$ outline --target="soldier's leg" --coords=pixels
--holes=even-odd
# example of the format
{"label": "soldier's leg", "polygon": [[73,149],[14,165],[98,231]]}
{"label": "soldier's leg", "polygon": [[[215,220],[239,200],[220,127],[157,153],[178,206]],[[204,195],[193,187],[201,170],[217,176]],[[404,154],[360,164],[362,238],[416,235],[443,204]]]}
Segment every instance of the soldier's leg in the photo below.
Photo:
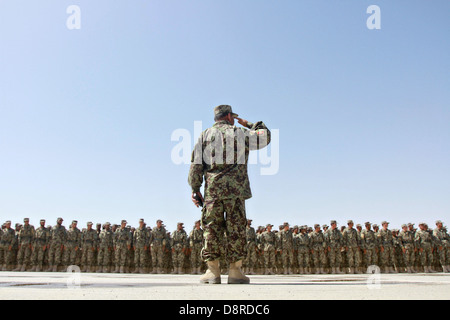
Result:
{"label": "soldier's leg", "polygon": [[219,260],[221,255],[221,249],[224,230],[223,226],[225,225],[224,213],[225,209],[222,201],[210,201],[210,202],[206,202],[202,210],[202,217],[201,221],[202,227],[204,231],[204,238],[202,252],[202,257],[204,261],[212,261]]}
{"label": "soldier's leg", "polygon": [[227,243],[227,258],[228,262],[233,263],[241,260],[245,257],[246,235],[246,221],[245,200],[241,199],[235,199],[231,200],[223,200],[224,208],[225,213],[226,211],[226,235],[228,240]]}

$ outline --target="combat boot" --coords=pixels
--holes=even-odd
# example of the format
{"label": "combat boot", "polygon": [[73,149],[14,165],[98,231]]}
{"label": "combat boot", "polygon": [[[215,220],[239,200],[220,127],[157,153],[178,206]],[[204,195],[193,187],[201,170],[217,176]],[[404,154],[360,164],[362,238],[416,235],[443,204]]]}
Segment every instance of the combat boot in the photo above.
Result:
{"label": "combat boot", "polygon": [[450,265],[446,265],[445,267],[445,271],[443,272],[447,273],[450,273]]}
{"label": "combat boot", "polygon": [[102,268],[100,265],[97,269],[96,273],[102,273]]}
{"label": "combat boot", "polygon": [[91,268],[89,265],[86,270],[87,273],[91,273]]}
{"label": "combat boot", "polygon": [[327,274],[327,273],[322,266],[320,269],[320,274]]}
{"label": "combat boot", "polygon": [[337,272],[335,267],[332,267],[331,270],[331,274],[337,274]]}
{"label": "combat boot", "polygon": [[7,271],[7,267],[5,263],[2,268],[2,271]]}
{"label": "combat boot", "polygon": [[340,267],[336,267],[336,273],[339,274],[343,274],[345,273],[340,270]]}
{"label": "combat boot", "polygon": [[184,271],[182,267],[179,267],[178,270],[178,274],[183,275],[184,273]]}
{"label": "combat boot", "polygon": [[145,272],[144,268],[139,268],[139,273],[141,274],[145,274]]}
{"label": "combat boot", "polygon": [[124,267],[122,265],[120,268],[120,272],[121,274],[125,273]]}
{"label": "combat boot", "polygon": [[315,273],[316,275],[320,274],[320,272],[319,268],[315,268]]}
{"label": "combat boot", "polygon": [[20,270],[20,272],[25,272],[26,270],[26,264],[23,264]]}
{"label": "combat boot", "polygon": [[230,263],[229,273],[228,280],[228,284],[248,284],[250,283],[250,279],[243,274],[241,270],[242,260],[241,260],[234,263]]}
{"label": "combat boot", "polygon": [[208,268],[204,275],[203,274],[200,278],[200,283],[207,284],[221,284],[221,278],[219,264],[219,260],[214,260],[216,261],[208,261],[207,264]]}
{"label": "combat boot", "polygon": [[17,272],[21,270],[21,266],[20,265],[16,265],[16,267],[13,271],[12,269],[13,272]]}
{"label": "combat boot", "polygon": [[36,268],[38,267],[34,266],[30,269],[30,272],[36,272]]}
{"label": "combat boot", "polygon": [[42,268],[42,264],[38,264],[36,268],[36,272],[41,272]]}
{"label": "combat boot", "polygon": [[356,268],[355,271],[356,274],[360,274],[364,273],[360,270],[363,268],[358,267],[360,268]]}
{"label": "combat boot", "polygon": [[115,273],[119,273],[119,266],[116,266],[116,269],[112,272]]}
{"label": "combat boot", "polygon": [[54,266],[53,267],[52,272],[57,272],[57,265],[56,265]]}

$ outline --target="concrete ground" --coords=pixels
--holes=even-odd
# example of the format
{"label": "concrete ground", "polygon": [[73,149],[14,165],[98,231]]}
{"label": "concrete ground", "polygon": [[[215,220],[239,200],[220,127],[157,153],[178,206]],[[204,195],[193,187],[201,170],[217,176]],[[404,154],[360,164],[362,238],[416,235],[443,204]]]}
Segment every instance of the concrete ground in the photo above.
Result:
{"label": "concrete ground", "polygon": [[390,274],[368,275],[302,275],[250,276],[251,285],[226,285],[227,276],[222,276],[222,285],[202,285],[198,283],[199,275],[151,275],[78,273],[60,273],[0,272],[0,299],[132,299],[154,299],[209,300],[274,300],[283,299],[287,300],[318,299],[450,299],[450,274]]}

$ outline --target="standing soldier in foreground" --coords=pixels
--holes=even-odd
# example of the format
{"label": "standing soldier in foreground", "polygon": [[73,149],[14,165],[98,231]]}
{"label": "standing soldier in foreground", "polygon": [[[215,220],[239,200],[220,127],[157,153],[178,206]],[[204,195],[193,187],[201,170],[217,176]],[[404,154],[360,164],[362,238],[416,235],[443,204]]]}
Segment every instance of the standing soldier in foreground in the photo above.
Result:
{"label": "standing soldier in foreground", "polygon": [[325,253],[328,249],[326,241],[323,233],[322,233],[319,223],[314,225],[315,230],[309,234],[311,247],[311,253],[314,264],[315,270],[315,274],[326,274],[324,267],[326,263],[326,257]]}
{"label": "standing soldier in foreground", "polygon": [[0,254],[4,255],[3,256],[3,266],[2,271],[11,271],[13,268],[13,248],[15,241],[15,231],[11,227],[11,221],[6,221],[5,228],[1,234],[0,244],[1,248]]}
{"label": "standing soldier in foreground", "polygon": [[343,241],[345,248],[347,259],[349,266],[349,273],[352,274],[356,273],[360,274],[361,272],[359,268],[361,263],[359,251],[361,248],[361,242],[357,230],[353,228],[353,222],[354,221],[350,220],[347,222],[348,226],[343,233]]}
{"label": "standing soldier in foreground", "polygon": [[111,264],[111,259],[114,248],[114,234],[110,228],[111,223],[106,222],[104,226],[104,230],[101,231],[99,237],[98,253],[98,257],[97,264],[98,264],[97,273],[105,273],[109,272],[110,262]]}
{"label": "standing soldier in foreground", "polygon": [[447,232],[444,230],[442,221],[438,220],[436,223],[437,228],[433,230],[433,235],[437,243],[437,248],[439,260],[441,266],[444,272],[450,272],[450,257],[448,249],[450,245],[450,238]]}
{"label": "standing soldier in foreground", "polygon": [[261,245],[263,249],[264,253],[264,257],[265,273],[267,275],[273,275],[274,273],[272,266],[275,266],[275,260],[277,241],[275,233],[271,231],[273,226],[274,225],[268,224],[265,231],[261,234]]}
{"label": "standing soldier in foreground", "polygon": [[253,275],[255,274],[255,271],[257,259],[257,238],[255,230],[251,225],[252,221],[253,220],[249,219],[247,220],[246,235],[246,257],[245,261],[246,273]]}
{"label": "standing soldier in foreground", "polygon": [[174,231],[171,238],[172,256],[173,270],[173,274],[184,274],[183,268],[184,264],[184,259],[186,255],[186,251],[188,246],[188,242],[187,235],[184,229],[183,222],[178,222],[177,226],[177,230]]}
{"label": "standing soldier in foreground", "polygon": [[87,229],[84,234],[83,239],[83,251],[82,264],[84,265],[83,272],[92,272],[95,265],[95,256],[97,252],[98,238],[97,231],[92,228],[94,223],[88,221],[87,225]]}
{"label": "standing soldier in foreground", "polygon": [[283,229],[280,233],[280,247],[282,260],[282,264],[284,268],[284,275],[292,274],[292,267],[294,263],[293,258],[293,253],[294,249],[293,238],[292,232],[290,231],[288,222],[283,224]]}
{"label": "standing soldier in foreground", "polygon": [[391,230],[388,229],[389,222],[383,220],[382,225],[382,229],[378,233],[378,237],[380,245],[381,259],[381,265],[384,267],[385,273],[395,273],[393,268],[394,264],[394,249],[393,236]]}
{"label": "standing soldier in foreground", "polygon": [[[219,259],[221,257],[224,233],[226,233],[228,241],[227,250],[227,259],[230,264],[228,284],[251,282],[241,271],[242,261],[245,257],[246,231],[246,223],[245,200],[252,197],[247,170],[249,151],[260,149],[270,143],[270,132],[263,122],[252,123],[238,117],[229,105],[220,105],[214,109],[215,125],[202,133],[193,151],[188,181],[192,189],[192,200],[197,207],[200,202],[195,198],[200,198],[204,205],[202,212],[202,226],[204,230],[204,244],[202,252],[203,259],[208,263],[208,270],[201,278],[201,283],[220,283]],[[205,196],[204,200],[200,190],[204,178],[205,180]],[[244,128],[237,128],[234,124],[236,118]]]}
{"label": "standing soldier in foreground", "polygon": [[66,243],[67,235],[66,228],[62,225],[63,219],[58,217],[57,224],[52,228],[52,232],[50,245],[49,252],[49,267],[47,271],[51,271],[56,272],[58,267],[61,263],[63,252],[65,241]]}
{"label": "standing soldier in foreground", "polygon": [[22,272],[26,271],[27,266],[29,266],[31,262],[32,249],[32,245],[34,241],[35,234],[35,230],[33,226],[29,224],[29,218],[24,218],[24,225],[18,235],[18,240],[19,244],[17,260],[18,264],[17,269],[12,271],[22,271]]}
{"label": "standing soldier in foreground", "polygon": [[150,243],[150,234],[145,225],[144,219],[139,219],[139,227],[134,231],[133,238],[134,260],[135,265],[135,269],[133,273],[141,273],[141,274],[145,273],[145,270],[148,259],[148,250]]}
{"label": "standing soldier in foreground", "polygon": [[151,247],[153,266],[153,274],[163,274],[163,261],[165,253],[167,241],[166,239],[167,235],[166,229],[162,225],[163,220],[157,220],[157,224],[155,228],[153,228],[152,233],[152,240]]}
{"label": "standing soldier in foreground", "polygon": [[66,267],[73,265],[80,264],[81,261],[77,261],[77,255],[78,251],[81,247],[81,231],[77,227],[77,222],[75,219],[67,232],[67,239],[64,248],[64,257],[63,262]]}
{"label": "standing soldier in foreground", "polygon": [[366,266],[369,267],[373,265],[378,266],[377,249],[377,243],[378,241],[375,232],[371,228],[371,222],[365,222],[365,229],[361,231],[361,238],[365,261]]}
{"label": "standing soldier in foreground", "polygon": [[201,256],[201,252],[203,237],[203,231],[201,228],[201,221],[199,220],[195,222],[195,224],[194,228],[191,232],[189,236],[190,246],[191,250],[191,262],[192,274],[200,274],[200,270],[202,263]]}
{"label": "standing soldier in foreground", "polygon": [[113,273],[125,273],[125,269],[126,261],[128,255],[128,251],[131,249],[132,239],[130,231],[126,227],[127,221],[122,219],[121,223],[121,227],[116,230],[114,237],[115,262],[116,268]]}
{"label": "standing soldier in foreground", "polygon": [[340,274],[344,273],[340,270],[341,263],[342,261],[341,250],[343,247],[343,239],[342,234],[337,227],[337,223],[334,219],[330,223],[331,225],[331,229],[328,229],[325,235],[327,243],[328,249],[328,254],[329,264],[333,274]]}
{"label": "standing soldier in foreground", "polygon": [[32,271],[40,272],[43,268],[45,253],[47,249],[49,243],[50,237],[50,232],[45,226],[45,220],[41,218],[40,222],[40,226],[35,232],[35,239],[33,245],[33,252],[32,256],[33,266]]}
{"label": "standing soldier in foreground", "polygon": [[299,273],[302,274],[308,274],[311,272],[310,267],[310,258],[309,254],[311,249],[311,242],[310,238],[306,232],[306,226],[300,226],[300,232],[297,236],[297,244],[298,258]]}
{"label": "standing soldier in foreground", "polygon": [[401,246],[403,255],[403,259],[408,273],[412,273],[413,271],[414,264],[415,260],[415,255],[414,236],[413,232],[411,232],[406,224],[402,224],[402,231],[399,233],[398,238],[400,241]]}

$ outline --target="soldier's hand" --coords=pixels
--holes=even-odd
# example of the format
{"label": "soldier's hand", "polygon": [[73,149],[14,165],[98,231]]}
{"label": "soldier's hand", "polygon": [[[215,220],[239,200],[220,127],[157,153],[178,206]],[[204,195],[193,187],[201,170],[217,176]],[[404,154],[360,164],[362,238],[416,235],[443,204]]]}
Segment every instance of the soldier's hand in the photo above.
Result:
{"label": "soldier's hand", "polygon": [[406,253],[406,249],[404,248],[402,248],[403,253]]}
{"label": "soldier's hand", "polygon": [[238,123],[247,128],[248,128],[248,121],[244,119],[240,118],[236,118],[236,119],[238,122]]}
{"label": "soldier's hand", "polygon": [[443,249],[443,247],[441,246],[439,246],[439,250],[442,251]]}
{"label": "soldier's hand", "polygon": [[381,247],[380,250],[382,254],[384,251],[384,247]]}
{"label": "soldier's hand", "polygon": [[423,248],[420,248],[419,252],[422,253],[423,252]]}
{"label": "soldier's hand", "polygon": [[172,247],[172,253],[176,252],[175,251],[174,247],[173,249]]}
{"label": "soldier's hand", "polygon": [[191,195],[191,199],[194,204],[198,208],[200,206],[199,202],[195,199],[195,195],[197,195],[201,200],[204,205],[204,199],[201,193],[202,192],[196,192],[198,193],[194,193]]}
{"label": "soldier's hand", "polygon": [[367,250],[365,249],[363,251],[365,255],[367,252]]}
{"label": "soldier's hand", "polygon": [[43,251],[46,251],[47,247],[48,246],[43,246]]}
{"label": "soldier's hand", "polygon": [[147,251],[148,249],[148,247],[146,246],[144,246],[144,251]]}
{"label": "soldier's hand", "polygon": [[18,250],[20,250],[21,246],[20,244],[18,247]]}
{"label": "soldier's hand", "polygon": [[348,247],[346,245],[345,250],[346,251],[348,251]]}
{"label": "soldier's hand", "polygon": [[131,245],[127,245],[128,250],[132,249],[131,248]]}
{"label": "soldier's hand", "polygon": [[32,245],[30,243],[29,248],[32,249]]}
{"label": "soldier's hand", "polygon": [[12,250],[12,246],[9,246],[8,249],[8,251],[11,251]]}

